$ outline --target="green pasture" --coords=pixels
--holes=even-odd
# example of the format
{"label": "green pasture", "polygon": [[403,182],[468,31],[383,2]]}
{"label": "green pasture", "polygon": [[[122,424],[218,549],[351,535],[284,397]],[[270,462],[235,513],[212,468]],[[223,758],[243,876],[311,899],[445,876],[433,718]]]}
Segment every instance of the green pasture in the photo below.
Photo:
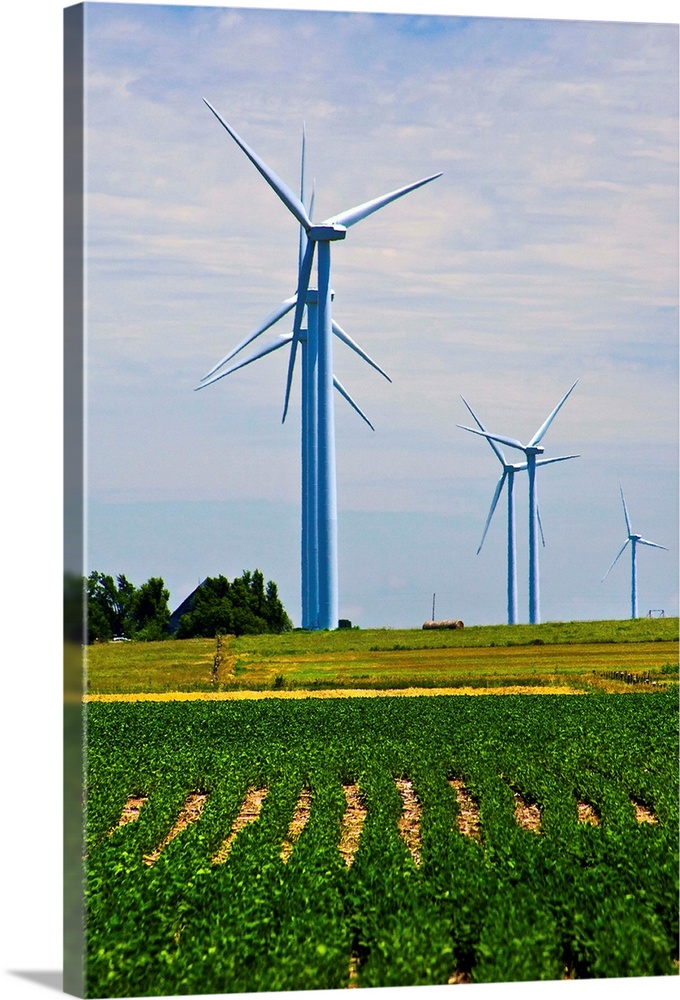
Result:
{"label": "green pasture", "polygon": [[[312,689],[316,688],[501,687],[517,685],[566,686],[581,690],[625,690],[624,682],[607,676],[617,671],[647,677],[659,687],[678,680],[678,618],[502,626],[476,626],[450,631],[371,629],[353,629],[323,632],[294,631],[280,635],[222,636],[215,676],[216,639],[199,639],[95,644],[87,648],[87,691],[92,694],[219,690]],[[649,690],[652,684],[634,690]]]}

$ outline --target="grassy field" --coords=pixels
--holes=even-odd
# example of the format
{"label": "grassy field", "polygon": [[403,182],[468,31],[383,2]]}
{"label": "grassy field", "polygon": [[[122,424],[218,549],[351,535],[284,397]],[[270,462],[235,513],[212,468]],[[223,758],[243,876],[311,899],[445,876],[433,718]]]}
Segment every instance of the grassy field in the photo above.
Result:
{"label": "grassy field", "polygon": [[[478,687],[499,688],[518,685],[571,688],[581,690],[645,690],[678,681],[678,618],[501,626],[476,626],[454,631],[403,630],[346,630],[310,633],[299,631],[278,635],[222,637],[216,677],[213,681],[216,650],[215,639],[170,640],[156,643],[108,643],[87,647],[89,694],[183,691],[349,688],[380,689],[418,687]],[[649,677],[652,684],[635,687],[608,675],[616,672]]]}

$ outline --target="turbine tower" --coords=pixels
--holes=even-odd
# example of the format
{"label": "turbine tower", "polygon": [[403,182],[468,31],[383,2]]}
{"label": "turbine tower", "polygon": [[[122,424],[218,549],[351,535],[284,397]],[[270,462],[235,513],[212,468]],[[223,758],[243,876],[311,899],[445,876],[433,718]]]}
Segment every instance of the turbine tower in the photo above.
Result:
{"label": "turbine tower", "polygon": [[[296,295],[285,301],[204,377],[201,388],[217,380],[215,373],[240,350],[294,307],[293,330],[217,377],[221,377],[287,343],[291,344],[284,402],[283,422],[287,413],[298,343],[303,351],[303,455],[302,596],[309,628],[335,629],[338,619],[337,516],[334,414],[332,395],[334,386],[364,416],[333,374],[332,333],[337,335],[381,371],[331,318],[331,243],[344,239],[349,228],[389,203],[440,176],[435,174],[331,217],[317,225],[313,223],[303,202],[240,137],[206,100],[206,105],[246,155],[302,227]],[[315,250],[317,254],[317,289],[309,288]],[[307,308],[307,329],[301,325]]]}
{"label": "turbine tower", "polygon": [[[514,479],[516,472],[528,471],[528,462],[520,463],[509,463],[495,441],[487,436],[488,443],[501,463],[503,471],[495,490],[477,553],[481,552],[488,530],[505,484],[507,499],[507,608],[508,624],[517,624],[517,586],[515,512],[514,505]],[[580,456],[573,455],[547,459],[536,459],[536,467],[572,459]],[[481,432],[487,431],[465,398],[460,396]],[[538,503],[535,509],[543,546],[545,542],[542,528]]]}
{"label": "turbine tower", "polygon": [[620,491],[626,525],[628,534],[625,542],[602,579],[602,583],[630,542],[631,546],[631,618],[638,618],[636,548],[638,544],[661,549],[668,551],[666,547],[643,538],[639,534],[633,533],[622,487],[620,485]]}
{"label": "turbine tower", "polygon": [[[538,464],[547,464],[537,457],[545,452],[540,443],[557,414],[577,384],[577,379],[526,445],[515,439],[496,434],[492,434],[482,429],[469,428],[462,425],[457,426],[470,432],[484,437],[491,442],[497,442],[524,452],[526,459],[526,469],[529,480],[529,623],[535,624],[540,622],[540,598],[538,552],[538,508],[536,486],[536,469]],[[499,496],[502,481],[497,488]]]}

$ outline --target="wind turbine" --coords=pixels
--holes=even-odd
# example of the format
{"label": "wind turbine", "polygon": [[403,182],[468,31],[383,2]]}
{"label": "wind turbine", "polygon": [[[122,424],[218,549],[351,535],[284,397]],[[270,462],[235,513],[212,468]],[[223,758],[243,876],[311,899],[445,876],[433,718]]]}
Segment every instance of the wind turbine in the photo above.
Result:
{"label": "wind turbine", "polygon": [[620,485],[620,491],[626,525],[628,534],[627,539],[602,579],[602,583],[630,542],[631,546],[631,618],[638,618],[636,549],[638,544],[666,550],[668,548],[643,538],[638,534],[633,533],[622,487]]}
{"label": "wind turbine", "polygon": [[[557,414],[577,384],[577,379],[526,445],[515,439],[496,434],[492,434],[483,429],[468,428],[462,425],[457,426],[470,432],[484,437],[491,442],[496,442],[523,451],[526,457],[526,469],[529,481],[529,620],[531,624],[540,623],[540,605],[538,547],[538,508],[536,488],[536,469],[538,464],[547,464],[547,461],[540,460],[536,457],[544,453],[544,449],[540,443]],[[503,475],[497,487],[498,497],[502,488]],[[493,511],[492,510],[487,521],[487,528]],[[501,454],[501,460],[505,466],[505,461]],[[578,456],[566,456],[569,458]],[[494,496],[496,503],[498,498]]]}
{"label": "wind turbine", "polygon": [[[305,298],[307,310],[307,328],[300,328],[300,340],[302,366],[301,419],[302,523],[301,543],[302,615],[302,627],[310,629],[319,628],[319,608],[318,527],[316,494],[318,459],[317,424],[318,402],[317,369],[318,348],[317,341],[317,290],[308,286]],[[217,374],[224,365],[262,333],[293,309],[298,298],[294,295],[286,300],[243,340],[215,365],[202,379],[198,389],[204,388],[260,358],[293,342],[293,333],[282,334],[229,368]],[[333,319],[332,326],[335,334],[389,381],[389,377],[352,339]],[[334,375],[333,385],[369,426],[374,431],[373,425]],[[305,158],[306,138],[303,126],[301,166],[300,201],[305,204]],[[306,241],[305,229],[300,225],[298,261],[298,274],[302,262]],[[312,189],[308,213],[313,207],[314,193]]]}
{"label": "wind turbine", "polygon": [[[303,474],[303,601],[305,593],[305,566],[313,563],[316,569],[316,622],[309,626],[323,629],[336,628],[338,615],[337,516],[334,417],[332,394],[334,386],[364,416],[333,375],[332,338],[333,332],[381,371],[331,318],[331,260],[330,244],[345,238],[349,228],[389,203],[440,176],[433,175],[331,217],[317,225],[313,223],[303,202],[245,142],[206,100],[206,105],[246,155],[302,227],[297,291],[205,376],[202,387],[217,380],[212,377],[232,357],[294,307],[293,330],[217,377],[223,376],[287,343],[291,345],[282,420],[286,418],[298,343],[308,340],[303,359],[303,419],[306,425],[303,435],[303,459],[307,440],[309,454],[314,456],[313,476]],[[317,290],[309,289],[315,249],[317,253]],[[306,337],[302,325],[305,308],[308,314]],[[314,528],[309,525],[308,510],[313,510]]]}
{"label": "wind turbine", "polygon": [[[514,488],[514,479],[516,472],[528,471],[528,462],[520,463],[509,463],[495,441],[487,436],[488,443],[501,463],[503,471],[495,490],[477,553],[481,552],[489,527],[504,487],[506,487],[507,503],[507,604],[508,624],[515,624],[517,620],[517,587]],[[536,459],[536,467],[572,459],[580,456],[573,455],[547,459]],[[485,428],[465,398],[460,396],[481,431],[487,433]],[[536,503],[536,515],[543,546],[545,543],[538,505]]]}

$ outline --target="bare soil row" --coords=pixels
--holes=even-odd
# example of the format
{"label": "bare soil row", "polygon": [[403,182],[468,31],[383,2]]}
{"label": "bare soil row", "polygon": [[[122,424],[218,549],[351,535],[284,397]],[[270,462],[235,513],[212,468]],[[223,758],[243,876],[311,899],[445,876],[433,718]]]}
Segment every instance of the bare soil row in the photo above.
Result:
{"label": "bare soil row", "polygon": [[[344,784],[343,789],[346,807],[341,824],[338,850],[347,867],[351,867],[360,844],[362,830],[367,814],[366,803],[358,784]],[[398,823],[399,834],[410,853],[417,868],[421,862],[421,826],[422,806],[409,779],[395,778],[395,784],[402,800],[402,808]],[[268,792],[268,787],[249,787],[227,836],[213,856],[211,862],[215,865],[226,863],[237,835],[250,824],[257,821]],[[144,856],[144,864],[153,866],[165,848],[186,828],[199,820],[208,798],[208,793],[196,790],[187,797],[174,825],[152,853]],[[460,777],[446,779],[456,795],[459,807],[455,826],[462,835],[479,842],[482,838],[479,805],[471,796]],[[291,822],[281,846],[281,858],[284,864],[291,858],[294,847],[309,819],[313,798],[312,790],[305,786],[299,795]],[[514,817],[518,827],[535,834],[541,833],[541,812],[538,804],[522,797],[519,792],[513,789],[515,804]],[[141,810],[147,801],[146,797],[134,796],[126,801],[119,820],[108,836],[139,818]],[[599,825],[600,815],[591,803],[580,800],[577,804],[578,823]],[[659,820],[648,807],[635,799],[630,799],[637,822],[656,824]]]}

